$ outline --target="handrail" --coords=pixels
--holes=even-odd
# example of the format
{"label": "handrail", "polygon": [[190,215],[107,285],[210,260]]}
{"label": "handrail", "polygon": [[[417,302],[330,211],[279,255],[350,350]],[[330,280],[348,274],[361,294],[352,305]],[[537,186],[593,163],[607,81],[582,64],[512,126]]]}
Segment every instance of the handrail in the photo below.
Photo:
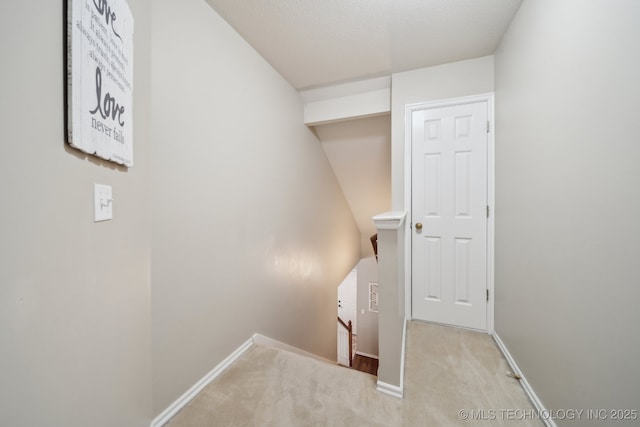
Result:
{"label": "handrail", "polygon": [[[340,324],[346,329],[347,329],[349,332],[350,328],[338,315],[337,319]],[[348,322],[351,323],[351,321]]]}
{"label": "handrail", "polygon": [[376,233],[370,237],[370,239],[374,252],[376,260],[377,262],[378,260],[378,243],[377,245],[378,239],[378,234]]}
{"label": "handrail", "polygon": [[352,353],[353,343],[352,322],[353,321],[349,320],[347,325],[338,315],[337,319],[340,325],[341,324],[348,332],[348,336],[349,356],[349,367],[352,367],[353,363],[353,357]]}

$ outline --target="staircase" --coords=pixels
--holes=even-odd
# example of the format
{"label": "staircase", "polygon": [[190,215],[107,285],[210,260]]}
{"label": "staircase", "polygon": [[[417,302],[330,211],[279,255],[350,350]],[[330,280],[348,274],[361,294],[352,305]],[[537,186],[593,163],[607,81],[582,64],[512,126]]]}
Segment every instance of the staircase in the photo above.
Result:
{"label": "staircase", "polygon": [[376,359],[358,354],[356,354],[353,359],[353,363],[352,368],[359,371],[367,373],[372,375],[377,376],[378,364],[380,362]]}
{"label": "staircase", "polygon": [[353,328],[352,323],[350,320],[346,324],[338,315],[337,320],[338,352],[338,364],[345,366],[352,367],[353,363]]}
{"label": "staircase", "polygon": [[352,321],[344,322],[338,315],[337,319],[338,325],[338,364],[349,367],[362,372],[377,376],[378,364],[378,360],[373,358],[361,355],[355,353],[355,349],[357,344],[356,337],[353,333]]}

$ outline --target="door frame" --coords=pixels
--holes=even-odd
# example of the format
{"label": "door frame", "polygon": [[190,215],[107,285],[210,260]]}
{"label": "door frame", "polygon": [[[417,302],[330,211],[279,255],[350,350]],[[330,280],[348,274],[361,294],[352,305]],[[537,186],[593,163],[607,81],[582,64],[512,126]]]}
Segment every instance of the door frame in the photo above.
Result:
{"label": "door frame", "polygon": [[[489,292],[489,300],[487,304],[487,328],[485,332],[492,334],[494,330],[494,303],[495,299],[494,282],[495,242],[495,136],[494,92],[476,95],[445,99],[405,105],[404,165],[404,208],[408,219],[406,223],[411,224],[412,214],[412,120],[413,112],[423,110],[454,106],[479,102],[487,102],[489,127],[487,154],[487,203],[489,207],[489,216],[487,224],[487,288]],[[405,311],[407,319],[413,319],[412,312],[412,230],[411,226],[405,226]]]}

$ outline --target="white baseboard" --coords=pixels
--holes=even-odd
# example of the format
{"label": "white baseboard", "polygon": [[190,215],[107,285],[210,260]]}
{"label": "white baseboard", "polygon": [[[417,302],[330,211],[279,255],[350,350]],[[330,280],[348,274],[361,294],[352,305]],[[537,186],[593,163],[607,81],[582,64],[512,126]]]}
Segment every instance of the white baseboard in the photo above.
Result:
{"label": "white baseboard", "polygon": [[195,384],[152,421],[151,427],[161,427],[166,423],[178,412],[184,407],[205,387],[211,382],[221,375],[221,373],[243,355],[254,343],[254,339],[252,338],[245,342]]}
{"label": "white baseboard", "polygon": [[401,352],[400,379],[400,384],[401,385],[397,386],[377,380],[377,391],[399,398],[403,399],[404,383],[404,370],[405,358],[406,338],[407,320],[405,316],[403,327],[402,345]]}
{"label": "white baseboard", "polygon": [[366,357],[378,360],[379,358],[379,356],[366,353],[358,351],[356,351],[355,354],[358,355],[365,357]]}
{"label": "white baseboard", "polygon": [[[205,387],[214,380],[221,375],[222,372],[235,362],[253,345],[261,345],[275,348],[318,360],[330,364],[336,364],[336,362],[268,337],[258,334],[254,334],[250,339],[245,342],[201,379],[160,414],[151,422],[151,427],[161,427],[165,424],[178,412],[183,408]],[[383,392],[398,397],[402,397],[402,389],[388,384],[378,382],[378,389]]]}
{"label": "white baseboard", "polygon": [[322,357],[282,342],[256,333],[252,338],[254,344],[266,346],[275,348],[286,351],[303,356],[315,359],[323,362],[336,365],[334,364],[338,363]]}
{"label": "white baseboard", "polygon": [[[530,385],[522,372],[509,352],[507,348],[495,331],[492,336],[497,345],[505,357],[512,370],[513,373],[521,377],[520,383],[531,402],[539,413],[549,413],[533,389]],[[556,423],[551,419],[545,419],[548,417],[544,417],[542,420],[547,427],[557,427]]]}
{"label": "white baseboard", "polygon": [[377,391],[384,393],[391,396],[403,399],[403,391],[402,387],[395,386],[387,383],[382,382],[378,380],[377,383]]}
{"label": "white baseboard", "polygon": [[407,317],[404,318],[403,329],[401,353],[400,379],[400,386],[401,392],[403,395],[404,385],[405,362],[406,341],[407,323]]}
{"label": "white baseboard", "polygon": [[245,342],[214,368],[160,414],[151,422],[151,427],[161,427],[166,423],[178,412],[183,408],[205,387],[219,376],[226,369],[235,362],[254,344],[272,347],[315,359],[330,364],[336,364],[336,362],[321,357],[317,355],[300,349],[268,337],[258,334],[254,334],[250,339]]}

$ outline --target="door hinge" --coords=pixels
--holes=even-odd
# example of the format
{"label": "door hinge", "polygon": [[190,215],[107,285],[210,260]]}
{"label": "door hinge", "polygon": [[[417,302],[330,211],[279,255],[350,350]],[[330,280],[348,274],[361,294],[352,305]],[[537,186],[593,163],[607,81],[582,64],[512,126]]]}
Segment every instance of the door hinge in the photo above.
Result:
{"label": "door hinge", "polygon": [[486,133],[489,133],[490,131],[490,121],[487,121],[486,124]]}
{"label": "door hinge", "polygon": [[489,300],[489,291],[487,288],[486,293],[486,299],[488,303]]}
{"label": "door hinge", "polygon": [[486,207],[486,215],[488,219],[490,214],[490,209],[488,204]]}

